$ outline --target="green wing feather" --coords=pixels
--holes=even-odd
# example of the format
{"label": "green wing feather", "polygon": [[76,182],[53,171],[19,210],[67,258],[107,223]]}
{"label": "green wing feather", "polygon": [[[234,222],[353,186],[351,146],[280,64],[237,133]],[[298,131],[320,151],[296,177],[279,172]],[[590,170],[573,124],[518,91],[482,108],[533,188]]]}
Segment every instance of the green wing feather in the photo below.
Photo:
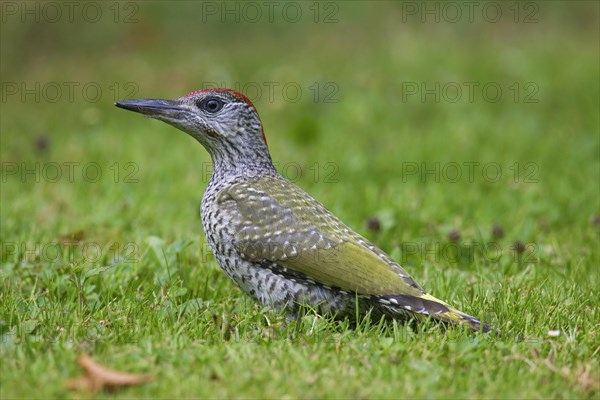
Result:
{"label": "green wing feather", "polygon": [[221,205],[238,214],[240,226],[234,237],[235,248],[245,259],[259,261],[266,260],[304,275],[324,285],[336,287],[363,295],[380,295],[401,294],[419,296],[424,294],[423,289],[396,263],[380,250],[345,225],[316,200],[294,184],[278,176],[261,176],[231,186],[219,193],[218,200]]}

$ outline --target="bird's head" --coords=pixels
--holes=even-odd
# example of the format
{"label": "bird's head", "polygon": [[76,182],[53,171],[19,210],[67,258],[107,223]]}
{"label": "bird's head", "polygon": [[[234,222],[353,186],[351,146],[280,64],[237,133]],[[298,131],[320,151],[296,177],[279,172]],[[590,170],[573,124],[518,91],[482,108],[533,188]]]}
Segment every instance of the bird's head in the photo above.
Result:
{"label": "bird's head", "polygon": [[150,99],[124,100],[114,103],[117,107],[137,112],[149,117],[161,120],[187,133],[199,141],[213,156],[224,151],[231,151],[249,156],[257,152],[268,152],[261,121],[253,104],[245,95],[230,89],[218,88],[194,91],[176,100]]}

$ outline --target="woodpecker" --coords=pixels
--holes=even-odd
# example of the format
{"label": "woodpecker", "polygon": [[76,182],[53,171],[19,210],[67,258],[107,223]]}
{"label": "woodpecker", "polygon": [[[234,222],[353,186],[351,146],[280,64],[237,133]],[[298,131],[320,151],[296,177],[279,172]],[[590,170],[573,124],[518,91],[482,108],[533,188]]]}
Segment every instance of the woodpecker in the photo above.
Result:
{"label": "woodpecker", "polygon": [[423,319],[429,316],[437,320],[465,326],[474,331],[489,332],[490,326],[430,295],[391,257],[342,222],[319,202],[295,184],[281,176],[273,165],[257,109],[246,96],[232,89],[218,88],[194,91],[176,100],[144,99],[118,101],[115,105],[165,122],[187,133],[203,145],[212,158],[212,174],[201,203],[201,219],[208,243],[219,265],[237,286],[260,303],[295,315],[302,305],[308,305],[322,313],[352,319],[369,312],[372,316],[405,320],[410,318]]}

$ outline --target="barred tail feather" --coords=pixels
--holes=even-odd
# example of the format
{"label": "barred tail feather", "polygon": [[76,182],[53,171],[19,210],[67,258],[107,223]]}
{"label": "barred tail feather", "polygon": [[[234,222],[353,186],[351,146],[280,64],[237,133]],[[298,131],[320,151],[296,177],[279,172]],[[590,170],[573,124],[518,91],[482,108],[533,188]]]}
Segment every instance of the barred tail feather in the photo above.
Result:
{"label": "barred tail feather", "polygon": [[391,306],[399,307],[405,310],[420,314],[429,315],[433,318],[448,323],[465,326],[474,331],[488,332],[494,329],[487,324],[479,321],[479,320],[452,307],[446,303],[428,294],[421,295],[423,296],[395,295],[383,296],[378,300],[382,303]]}

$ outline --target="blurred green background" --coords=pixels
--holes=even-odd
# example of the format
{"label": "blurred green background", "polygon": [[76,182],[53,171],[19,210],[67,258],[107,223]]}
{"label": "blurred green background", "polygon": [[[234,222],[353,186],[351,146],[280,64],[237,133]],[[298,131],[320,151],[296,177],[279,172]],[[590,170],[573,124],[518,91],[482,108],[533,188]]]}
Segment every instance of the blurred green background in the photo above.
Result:
{"label": "blurred green background", "polygon": [[[197,89],[224,85],[247,93],[261,115],[274,163],[284,175],[298,183],[346,222],[404,263],[418,281],[438,297],[455,300],[499,325],[511,326],[522,334],[543,337],[549,329],[572,328],[584,333],[582,353],[566,351],[564,366],[597,352],[597,331],[600,204],[599,71],[599,3],[570,1],[534,2],[158,2],[1,2],[1,212],[3,304],[1,332],[13,332],[25,320],[43,321],[32,315],[40,278],[54,283],[53,269],[68,266],[72,259],[44,255],[48,243],[96,243],[104,255],[93,259],[86,268],[108,264],[113,245],[121,255],[133,244],[136,262],[132,271],[112,277],[113,286],[95,285],[101,304],[128,296],[119,291],[120,281],[155,279],[162,264],[143,261],[153,244],[194,243],[182,251],[188,261],[181,264],[185,293],[176,304],[200,297],[218,304],[243,297],[219,271],[204,245],[198,207],[211,170],[209,157],[199,144],[174,128],[115,108],[114,101],[127,98],[176,98]],[[555,382],[549,369],[518,385],[518,376],[501,376],[489,390],[470,391],[452,381],[430,382],[430,392],[411,386],[406,395],[445,397],[514,395],[524,397],[597,395],[597,385],[581,384],[575,367]],[[200,385],[196,396],[305,396],[313,397],[384,396],[383,392],[368,386],[342,388],[318,382],[311,392],[287,391],[279,387],[213,391]],[[465,260],[450,259],[439,249],[454,239],[462,250],[494,239],[505,258],[493,263],[484,248]],[[26,351],[5,344],[2,350],[20,366],[47,353],[41,349]],[[70,303],[62,294],[49,303],[65,301],[77,309],[82,320],[100,320],[79,296]],[[16,373],[4,379],[6,393],[23,395]],[[514,257],[515,241],[526,247],[524,262]],[[55,369],[48,359],[28,368],[34,382],[32,369]],[[27,312],[7,304],[29,304]],[[505,356],[497,353],[487,360],[496,363]],[[503,235],[492,233],[493,225],[502,226]],[[573,317],[588,309],[581,322]],[[66,372],[53,374],[60,382]],[[502,298],[508,287],[516,291]],[[580,295],[592,303],[581,305]],[[590,366],[597,377],[597,362]],[[163,393],[174,393],[167,384]],[[418,375],[404,374],[408,381]]]}

